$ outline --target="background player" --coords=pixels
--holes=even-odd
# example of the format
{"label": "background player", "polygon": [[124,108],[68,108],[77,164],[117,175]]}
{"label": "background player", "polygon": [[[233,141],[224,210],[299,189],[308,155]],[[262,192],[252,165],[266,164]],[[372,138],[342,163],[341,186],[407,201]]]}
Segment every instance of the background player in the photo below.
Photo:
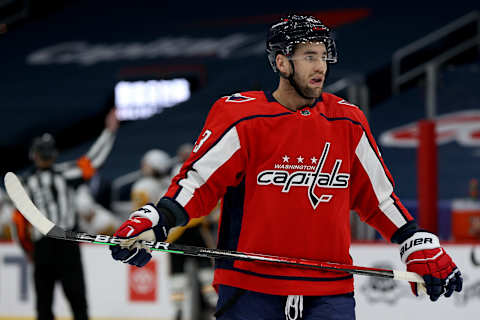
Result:
{"label": "background player", "polygon": [[[329,64],[337,61],[336,47],[328,28],[316,18],[290,14],[270,27],[267,39],[267,54],[272,67],[280,76],[279,85],[273,93],[254,91],[241,93],[219,99],[213,106],[191,155],[173,181],[166,194],[156,205],[150,204],[139,209],[118,229],[116,236],[132,239],[130,247],[111,247],[113,258],[138,266],[145,265],[152,256],[134,240],[141,239],[165,240],[169,227],[186,224],[190,219],[208,214],[219,198],[223,198],[218,240],[218,248],[351,264],[349,213],[353,208],[362,219],[380,232],[384,238],[400,245],[400,255],[408,270],[423,275],[430,300],[435,301],[443,294],[447,297],[462,289],[462,277],[453,261],[441,246],[436,236],[420,229],[394,193],[392,178],[383,161],[364,115],[359,108],[334,95],[322,92]],[[295,319],[355,319],[352,275],[314,271],[242,261],[219,261],[215,265],[214,284],[218,291],[217,317],[221,319]],[[417,294],[416,285],[412,284],[412,291]]]}
{"label": "background player", "polygon": [[134,211],[135,210],[150,202],[156,203],[166,192],[170,183],[170,172],[172,165],[172,159],[165,151],[158,149],[153,149],[146,152],[142,158],[140,167],[142,176],[133,184],[131,192],[131,199]]}
{"label": "background player", "polygon": [[[118,127],[118,122],[113,109],[107,116],[105,121],[106,127],[96,141],[84,156],[75,161],[55,164],[58,153],[53,135],[47,134],[35,138],[30,150],[30,156],[35,166],[23,176],[23,183],[33,201],[48,218],[56,224],[67,230],[77,229],[78,225],[74,202],[75,188],[80,184],[90,179],[104,162],[112,149]],[[87,304],[82,262],[78,243],[44,237],[36,230],[32,231],[30,226],[20,213],[16,210],[14,218],[20,243],[27,256],[34,264],[34,280],[36,295],[37,320],[54,320],[52,308],[54,286],[58,280],[61,284],[66,297],[70,304],[75,320],[81,320],[88,319]]]}

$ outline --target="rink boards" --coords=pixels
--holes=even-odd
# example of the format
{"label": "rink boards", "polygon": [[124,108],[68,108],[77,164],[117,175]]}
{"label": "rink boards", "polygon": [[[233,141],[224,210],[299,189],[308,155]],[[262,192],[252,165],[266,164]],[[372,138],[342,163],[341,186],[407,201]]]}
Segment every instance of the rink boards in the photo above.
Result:
{"label": "rink boards", "polygon": [[[169,272],[169,261],[166,254],[157,253],[153,255],[153,263],[149,263],[148,268],[137,268],[114,262],[110,257],[106,247],[99,245],[81,245],[86,275],[89,309],[92,320],[126,319],[174,319],[174,305],[171,300],[172,284],[167,276]],[[437,303],[432,303],[425,297],[415,297],[411,294],[409,285],[405,282],[362,276],[355,276],[355,290],[357,319],[417,319],[424,315],[434,319],[473,319],[477,317],[480,306],[480,247],[476,248],[472,245],[461,244],[444,246],[455,259],[465,278],[464,292],[449,299],[441,298]],[[25,260],[18,246],[11,243],[0,243],[0,319],[33,319],[35,295],[32,285],[32,267]],[[351,253],[356,265],[403,270],[396,246],[381,244],[356,244],[352,246]],[[59,319],[69,319],[70,312],[60,287],[56,287],[54,311]]]}

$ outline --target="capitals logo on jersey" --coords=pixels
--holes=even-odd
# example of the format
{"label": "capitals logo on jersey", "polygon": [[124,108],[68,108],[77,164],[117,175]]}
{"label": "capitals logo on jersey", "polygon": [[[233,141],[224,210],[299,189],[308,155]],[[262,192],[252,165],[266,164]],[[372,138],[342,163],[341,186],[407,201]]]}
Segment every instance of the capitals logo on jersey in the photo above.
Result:
{"label": "capitals logo on jersey", "polygon": [[[323,168],[329,152],[331,143],[326,142],[320,158],[312,157],[309,162],[301,156],[296,159],[298,164],[288,164],[290,158],[286,154],[283,158],[283,164],[276,164],[274,170],[265,170],[260,172],[257,176],[257,185],[276,185],[282,187],[281,192],[289,192],[292,187],[303,187],[307,188],[307,196],[313,208],[316,209],[321,202],[325,203],[330,201],[334,196],[330,194],[326,194],[318,195],[317,188],[347,188],[349,185],[350,174],[339,172],[343,161],[336,158],[334,166],[331,172],[323,172]],[[297,170],[293,172],[287,170]]]}
{"label": "capitals logo on jersey", "polygon": [[240,103],[255,100],[256,98],[245,96],[240,93],[236,93],[230,96],[225,96],[228,98],[224,101],[227,102],[229,102]]}

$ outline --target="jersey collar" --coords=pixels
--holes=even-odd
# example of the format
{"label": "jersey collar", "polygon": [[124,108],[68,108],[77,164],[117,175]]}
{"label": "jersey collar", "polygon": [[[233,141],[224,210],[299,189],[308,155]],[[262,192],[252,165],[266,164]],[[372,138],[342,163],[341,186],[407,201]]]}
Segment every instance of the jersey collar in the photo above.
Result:
{"label": "jersey collar", "polygon": [[[264,93],[268,102],[275,102],[280,104],[274,97],[272,91],[264,91]],[[312,105],[307,105],[301,108],[302,109],[304,109],[306,107],[312,108],[319,102],[324,101],[322,100],[323,92],[322,95],[318,98],[316,99]]]}

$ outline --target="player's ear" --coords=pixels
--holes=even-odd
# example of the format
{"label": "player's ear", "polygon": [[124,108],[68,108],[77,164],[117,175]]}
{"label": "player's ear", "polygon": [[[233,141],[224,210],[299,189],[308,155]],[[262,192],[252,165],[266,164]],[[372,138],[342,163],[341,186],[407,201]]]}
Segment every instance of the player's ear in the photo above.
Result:
{"label": "player's ear", "polygon": [[291,70],[291,66],[287,57],[281,54],[277,54],[276,58],[276,62],[277,68],[280,74],[281,74],[288,77],[289,74],[290,76]]}

